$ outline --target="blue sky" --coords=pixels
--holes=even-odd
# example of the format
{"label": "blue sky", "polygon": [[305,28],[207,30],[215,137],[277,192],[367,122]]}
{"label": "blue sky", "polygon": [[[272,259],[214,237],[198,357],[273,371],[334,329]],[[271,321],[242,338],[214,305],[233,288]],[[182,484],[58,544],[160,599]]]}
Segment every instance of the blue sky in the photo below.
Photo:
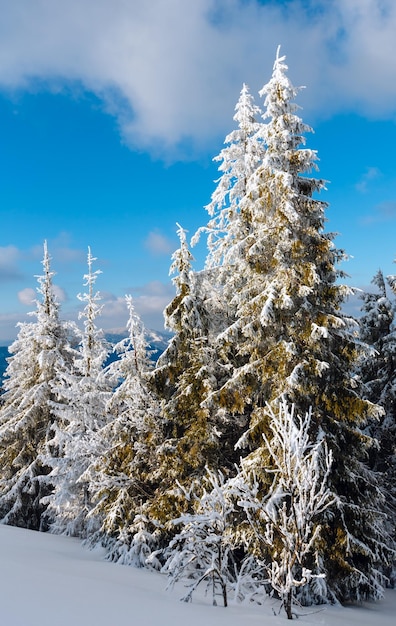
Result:
{"label": "blue sky", "polygon": [[[177,247],[176,221],[192,233],[208,220],[204,206],[209,202],[217,172],[213,159],[221,150],[225,135],[235,128],[234,108],[244,81],[260,106],[259,90],[270,78],[277,45],[281,43],[293,84],[306,86],[297,99],[303,120],[315,129],[307,138],[309,147],[318,150],[320,176],[330,181],[323,197],[328,203],[328,230],[339,232],[335,243],[353,257],[343,268],[350,274],[349,284],[366,289],[379,266],[385,274],[396,273],[396,160],[393,149],[396,144],[396,4],[391,0],[302,0],[274,1],[244,0],[23,0],[0,0],[1,19],[0,32],[0,346],[16,336],[16,322],[26,320],[41,269],[43,240],[47,239],[64,318],[76,318],[80,305],[75,296],[83,290],[88,245],[97,259],[96,268],[103,271],[96,282],[105,302],[101,324],[106,330],[126,326],[125,294],[130,292],[147,327],[161,329],[163,309],[174,294],[168,273],[172,251]],[[205,256],[204,242],[195,252],[199,269]]]}

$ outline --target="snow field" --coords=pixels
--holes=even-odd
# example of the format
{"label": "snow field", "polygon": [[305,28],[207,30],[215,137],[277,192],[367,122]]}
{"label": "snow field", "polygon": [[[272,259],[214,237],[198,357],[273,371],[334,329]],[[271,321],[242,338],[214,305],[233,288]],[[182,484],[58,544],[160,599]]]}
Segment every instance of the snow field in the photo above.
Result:
{"label": "snow field", "polygon": [[[75,539],[0,525],[0,626],[160,626],[251,626],[262,625],[277,626],[288,623],[285,614],[273,615],[279,605],[270,599],[261,606],[232,605],[225,609],[221,606],[213,607],[210,600],[199,593],[194,594],[192,603],[187,604],[179,601],[182,590],[178,587],[172,593],[165,591],[166,578],[158,573],[110,563],[103,560],[102,550],[88,551]],[[299,618],[297,624],[303,626],[394,626],[396,611],[396,590],[389,590],[384,600],[377,603],[353,607],[329,606],[321,610],[316,607],[304,610],[305,616]]]}

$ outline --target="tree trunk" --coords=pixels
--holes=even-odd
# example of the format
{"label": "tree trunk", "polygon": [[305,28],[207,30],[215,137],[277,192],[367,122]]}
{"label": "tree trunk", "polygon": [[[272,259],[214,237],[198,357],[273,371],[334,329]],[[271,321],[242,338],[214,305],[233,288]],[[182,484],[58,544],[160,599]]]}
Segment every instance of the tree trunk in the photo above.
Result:
{"label": "tree trunk", "polygon": [[284,601],[284,606],[287,616],[288,619],[293,619],[292,610],[292,589],[290,589],[287,593],[285,598]]}
{"label": "tree trunk", "polygon": [[228,606],[227,595],[227,589],[226,584],[224,580],[222,580],[221,585],[222,586],[223,602],[224,607],[226,607]]}

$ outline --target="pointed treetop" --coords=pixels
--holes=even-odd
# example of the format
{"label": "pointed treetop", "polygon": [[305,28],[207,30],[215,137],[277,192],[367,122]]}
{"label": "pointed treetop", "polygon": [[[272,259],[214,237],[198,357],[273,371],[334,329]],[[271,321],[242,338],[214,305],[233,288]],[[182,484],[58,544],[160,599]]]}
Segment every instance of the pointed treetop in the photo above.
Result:
{"label": "pointed treetop", "polygon": [[92,255],[90,246],[88,246],[87,262],[88,266],[88,274],[84,274],[85,286],[89,286],[93,285],[96,280],[96,277],[102,273],[101,269],[94,272],[92,272],[92,267],[93,263],[98,259]]}
{"label": "pointed treetop", "polygon": [[89,294],[78,294],[78,299],[82,301],[92,302],[97,301],[101,299],[99,292],[93,295],[93,287],[95,283],[97,278],[102,272],[101,270],[92,271],[93,262],[97,260],[97,258],[92,256],[90,247],[88,247],[87,263],[88,265],[88,273],[83,276],[84,282],[84,286],[88,286],[89,290]]}
{"label": "pointed treetop", "polygon": [[[49,254],[48,249],[47,240],[44,240],[43,247],[43,255],[42,264],[44,272],[44,274],[43,278],[48,277],[52,278],[55,274],[55,273],[51,271],[50,266],[51,261],[51,257]],[[35,276],[39,279],[41,277],[38,275]]]}
{"label": "pointed treetop", "polygon": [[127,294],[125,298],[129,314],[129,318],[127,324],[127,329],[129,333],[129,344],[133,349],[133,362],[136,374],[142,374],[147,368],[148,354],[149,344],[146,339],[144,324],[135,309],[132,296]]}
{"label": "pointed treetop", "polygon": [[[273,70],[275,70],[279,63],[283,62],[286,58],[286,57],[284,54],[281,58],[280,53],[281,45],[279,44],[277,48],[276,54],[276,58],[273,66]],[[285,67],[287,68],[286,64]]]}
{"label": "pointed treetop", "polygon": [[47,268],[49,264],[49,260],[50,260],[48,251],[47,240],[44,240],[43,247],[44,251],[43,264],[44,269],[48,269]]}
{"label": "pointed treetop", "polygon": [[[264,105],[267,107],[262,119],[275,118],[282,114],[295,113],[300,107],[296,104],[291,102],[303,87],[294,87],[287,75],[288,67],[285,62],[286,56],[279,56],[280,46],[278,46],[276,58],[274,63],[272,76],[270,80],[259,92],[260,97],[265,97]],[[306,127],[306,131],[312,131],[311,127]]]}
{"label": "pointed treetop", "polygon": [[[287,75],[287,66],[285,62],[285,56],[279,56],[279,47],[272,76],[269,82],[260,90],[260,96],[264,97],[265,112],[262,119],[269,121],[265,125],[265,140],[267,148],[265,159],[266,166],[269,170],[283,172],[287,175],[291,174],[295,183],[297,176],[318,169],[316,163],[318,159],[316,151],[301,148],[306,144],[305,134],[314,131],[311,127],[303,122],[296,112],[301,108],[293,101],[302,87],[295,88]],[[324,182],[313,185],[317,190],[323,187]]]}
{"label": "pointed treetop", "polygon": [[[235,107],[236,112],[233,119],[238,122],[240,130],[246,130],[251,132],[251,125],[254,123],[257,130],[257,121],[256,116],[260,117],[262,113],[260,107],[254,104],[254,99],[249,90],[249,88],[244,82],[240,93],[240,97]],[[235,131],[227,136],[224,143],[228,143],[234,139]],[[220,160],[221,156],[220,155],[213,160]]]}
{"label": "pointed treetop", "polygon": [[172,263],[169,270],[169,275],[175,274],[177,271],[180,275],[173,279],[173,283],[177,286],[179,293],[183,284],[189,284],[189,276],[191,269],[191,264],[194,259],[189,249],[186,236],[188,231],[181,226],[180,224],[176,223],[178,228],[177,232],[180,242],[180,247],[172,254]]}
{"label": "pointed treetop", "polygon": [[177,222],[176,221],[177,230],[177,234],[179,238],[181,246],[182,245],[186,243],[186,235],[188,232],[189,231],[185,229]]}
{"label": "pointed treetop", "polygon": [[[93,263],[98,259],[92,256],[91,249],[92,248],[88,247],[87,261],[88,267],[88,273],[83,276],[84,282],[84,286],[88,286],[89,290],[89,294],[78,294],[78,299],[82,301],[87,301],[91,300],[93,301],[97,301],[101,299],[98,291],[94,296],[93,292],[93,288],[97,278],[102,272],[101,270],[92,271],[92,267]],[[80,313],[80,317],[82,316]]]}
{"label": "pointed treetop", "polygon": [[379,269],[373,278],[371,282],[376,285],[379,289],[381,295],[385,297],[386,297],[386,286],[384,277],[383,273],[381,269]]}
{"label": "pointed treetop", "polygon": [[260,107],[256,105],[247,85],[244,82],[235,110],[234,120],[238,123],[238,127],[227,135],[224,142],[225,146],[213,160],[220,162],[218,169],[221,174],[211,198],[211,202],[205,207],[211,218],[206,226],[198,229],[190,244],[195,245],[198,241],[201,234],[206,233],[209,253],[205,264],[208,269],[221,265],[229,249],[239,237],[241,230],[239,223],[240,204],[245,195],[249,178],[262,162],[265,154],[264,125],[259,119],[263,115]]}
{"label": "pointed treetop", "polygon": [[41,275],[36,275],[39,285],[36,290],[42,297],[41,303],[38,303],[38,309],[37,314],[39,315],[42,313],[50,317],[57,317],[59,306],[54,291],[52,281],[55,272],[51,271],[50,262],[51,264],[51,258],[48,251],[47,241],[45,239],[43,246],[43,257],[42,264],[44,273]]}
{"label": "pointed treetop", "polygon": [[84,334],[81,346],[81,350],[84,376],[89,376],[93,373],[96,374],[101,371],[102,365],[107,356],[108,350],[108,346],[103,335],[103,331],[96,326],[95,320],[102,313],[103,305],[98,304],[102,299],[99,291],[94,292],[93,290],[97,277],[102,273],[101,270],[92,271],[92,265],[96,258],[92,256],[90,247],[88,247],[88,273],[84,275],[84,286],[88,286],[88,293],[78,294],[78,299],[86,304],[83,310],[79,312],[79,319],[84,319]]}

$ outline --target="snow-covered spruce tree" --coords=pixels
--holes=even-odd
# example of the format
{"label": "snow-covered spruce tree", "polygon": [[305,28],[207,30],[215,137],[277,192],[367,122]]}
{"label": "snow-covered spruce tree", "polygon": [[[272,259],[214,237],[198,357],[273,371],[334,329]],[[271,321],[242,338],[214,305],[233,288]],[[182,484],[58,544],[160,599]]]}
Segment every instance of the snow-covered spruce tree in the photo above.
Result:
{"label": "snow-covered spruce tree", "polygon": [[[236,112],[233,119],[238,123],[238,128],[227,135],[224,142],[226,146],[214,160],[220,162],[218,170],[222,173],[217,182],[217,186],[206,209],[211,219],[206,226],[199,229],[192,239],[194,245],[203,231],[207,233],[208,255],[205,263],[208,268],[218,267],[221,275],[217,279],[221,281],[222,274],[232,271],[229,267],[236,263],[238,255],[238,245],[246,234],[242,227],[240,216],[240,203],[246,193],[247,182],[251,174],[255,171],[262,161],[264,153],[264,144],[262,134],[263,124],[257,121],[261,113],[260,107],[256,106],[247,86],[244,84],[235,108]],[[244,224],[245,228],[249,231],[249,224]]]}
{"label": "snow-covered spruce tree", "polygon": [[147,565],[146,560],[157,546],[154,528],[145,515],[145,508],[153,493],[151,479],[156,467],[155,446],[158,442],[159,405],[148,387],[147,378],[153,367],[144,326],[135,310],[131,296],[125,296],[130,316],[127,325],[129,336],[113,347],[119,358],[108,367],[112,377],[119,382],[107,406],[113,420],[100,431],[100,437],[108,442],[108,449],[86,473],[91,475],[90,488],[95,506],[93,513],[102,519],[101,527],[90,540],[91,544],[98,543],[106,547],[108,560],[140,567]]}
{"label": "snow-covered spruce tree", "polygon": [[270,489],[264,494],[256,477],[257,466],[248,457],[242,460],[239,473],[230,483],[229,489],[247,514],[248,524],[245,536],[248,548],[264,559],[270,547],[273,559],[267,569],[269,582],[279,597],[289,619],[293,619],[293,604],[296,589],[323,578],[324,574],[313,574],[310,568],[311,555],[317,549],[320,532],[319,517],[335,500],[327,485],[332,462],[332,455],[320,434],[315,442],[310,436],[311,410],[303,417],[296,415],[294,408],[283,401],[276,413],[268,406],[270,436],[262,435],[271,463],[264,469],[271,476],[272,482]]}
{"label": "snow-covered spruce tree", "polygon": [[56,419],[52,404],[56,397],[52,384],[60,372],[68,372],[71,366],[72,354],[69,341],[72,326],[59,319],[59,304],[55,296],[53,286],[53,274],[51,267],[46,241],[44,247],[43,268],[44,272],[38,279],[36,310],[30,314],[36,317],[35,321],[19,324],[18,337],[9,349],[11,353],[5,375],[3,400],[0,412],[0,517],[3,523],[39,530],[45,528],[45,506],[40,499],[49,493],[53,487],[44,478],[51,471],[45,460],[50,433]]}
{"label": "snow-covered spruce tree", "polygon": [[235,321],[217,337],[216,349],[231,372],[229,378],[212,399],[230,415],[246,417],[250,426],[239,442],[262,483],[263,493],[270,487],[269,474],[261,469],[269,465],[268,453],[262,435],[270,437],[268,404],[274,409],[282,398],[295,405],[298,413],[303,415],[312,406],[314,417],[311,424],[312,438],[322,428],[335,459],[329,483],[337,502],[322,517],[322,543],[320,552],[330,591],[339,598],[378,597],[381,593],[383,580],[379,569],[390,557],[388,538],[382,521],[383,498],[375,476],[364,463],[371,440],[361,432],[368,417],[380,414],[380,408],[362,398],[352,372],[358,353],[357,324],[341,312],[341,307],[350,290],[337,282],[343,273],[335,268],[345,255],[334,247],[332,235],[324,233],[326,204],[314,195],[324,187],[324,181],[308,176],[309,171],[318,167],[316,151],[304,148],[305,133],[312,130],[300,120],[293,100],[297,92],[287,77],[285,59],[277,54],[271,81],[260,91],[265,98],[265,124],[266,152],[262,163],[249,179],[246,193],[240,204],[239,218],[249,229],[240,228],[246,234],[231,282],[234,295]]}
{"label": "snow-covered spruce tree", "polygon": [[151,507],[151,514],[164,524],[186,512],[188,504],[176,484],[176,479],[186,490],[193,480],[199,480],[204,475],[206,466],[214,469],[231,465],[235,456],[225,432],[229,425],[220,412],[213,412],[201,403],[211,393],[219,375],[212,345],[214,329],[218,328],[219,314],[222,308],[210,286],[207,272],[195,273],[191,267],[192,257],[186,239],[186,232],[179,226],[180,248],[174,253],[170,273],[178,272],[174,280],[177,295],[165,310],[165,324],[174,334],[167,349],[160,357],[152,377],[152,386],[162,405],[162,442],[157,451],[158,468],[157,473],[159,486]]}
{"label": "snow-covered spruce tree", "polygon": [[206,591],[212,594],[213,605],[217,605],[217,596],[221,596],[225,607],[228,603],[228,587],[235,582],[235,572],[231,537],[232,515],[234,511],[234,505],[232,498],[228,497],[223,474],[208,469],[203,481],[203,492],[198,497],[194,491],[184,492],[187,500],[192,500],[194,512],[185,514],[172,521],[180,530],[164,552],[166,560],[161,572],[167,573],[169,580],[168,587],[172,588],[179,581],[184,581],[189,590],[181,600],[191,601],[193,593],[202,582],[206,581]]}
{"label": "snow-covered spruce tree", "polygon": [[371,281],[379,290],[375,293],[364,293],[362,297],[363,303],[362,310],[363,314],[360,320],[360,338],[372,348],[370,353],[362,355],[358,363],[357,372],[364,385],[364,395],[369,401],[380,404],[384,410],[383,416],[378,420],[371,420],[367,426],[368,433],[378,441],[378,445],[372,447],[370,451],[370,465],[381,473],[387,494],[386,501],[388,511],[390,531],[395,537],[396,505],[396,452],[395,448],[396,436],[396,345],[395,306],[388,296],[385,279],[380,269]]}
{"label": "snow-covered spruce tree", "polygon": [[101,522],[94,516],[89,517],[92,510],[92,493],[90,487],[91,478],[84,474],[107,449],[107,442],[101,435],[100,431],[110,419],[107,409],[107,404],[112,392],[112,382],[104,365],[109,349],[102,330],[97,327],[96,320],[101,313],[100,294],[94,291],[95,282],[100,271],[93,271],[92,266],[95,259],[88,248],[88,272],[84,278],[88,291],[77,298],[86,304],[80,316],[84,321],[84,329],[81,342],[73,366],[73,371],[58,377],[56,390],[58,402],[53,406],[58,420],[52,429],[52,435],[49,445],[57,451],[57,456],[48,459],[51,469],[50,477],[54,488],[53,492],[43,500],[48,506],[47,512],[50,522],[50,532],[86,538]]}
{"label": "snow-covered spruce tree", "polygon": [[358,364],[358,373],[364,384],[364,392],[367,399],[374,403],[380,404],[384,409],[384,417],[379,421],[373,421],[370,425],[370,434],[380,440],[380,450],[377,454],[373,449],[372,453],[379,470],[384,470],[390,461],[382,458],[384,453],[390,453],[395,436],[396,420],[396,347],[395,314],[394,305],[388,296],[384,276],[380,269],[371,282],[378,287],[378,293],[364,293],[362,297],[363,303],[362,310],[363,314],[359,321],[361,339],[373,349],[369,355],[363,355]]}
{"label": "snow-covered spruce tree", "polygon": [[234,478],[226,479],[224,474],[219,470],[207,470],[200,483],[196,481],[191,484],[188,491],[179,484],[179,488],[190,505],[191,511],[172,521],[178,532],[162,552],[161,557],[165,562],[161,570],[169,576],[168,588],[173,588],[177,582],[184,581],[189,590],[181,599],[185,601],[191,601],[193,593],[201,583],[206,582],[206,593],[212,593],[213,604],[217,604],[216,596],[221,596],[226,607],[230,598],[235,602],[263,602],[267,593],[268,582],[265,578],[266,570],[263,562],[255,556],[250,554],[241,559],[240,542],[235,543],[233,529],[238,511],[237,501],[241,494],[240,486],[241,472],[237,486]]}

